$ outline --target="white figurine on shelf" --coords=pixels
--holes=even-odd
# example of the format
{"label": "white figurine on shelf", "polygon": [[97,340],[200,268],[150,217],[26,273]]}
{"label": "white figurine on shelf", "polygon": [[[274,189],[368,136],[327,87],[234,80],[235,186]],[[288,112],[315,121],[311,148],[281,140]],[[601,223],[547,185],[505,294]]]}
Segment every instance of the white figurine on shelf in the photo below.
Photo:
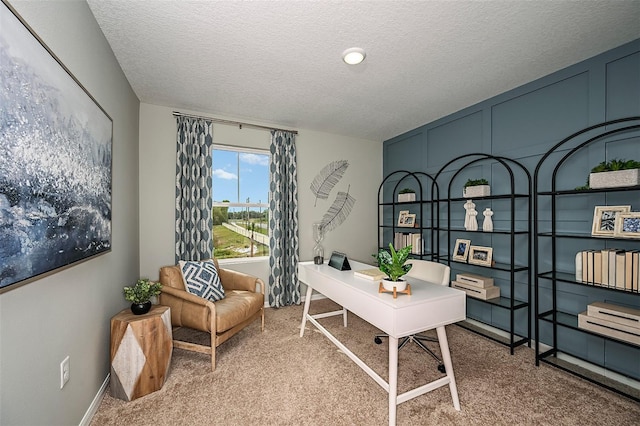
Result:
{"label": "white figurine on shelf", "polygon": [[493,213],[491,209],[487,207],[484,211],[483,214],[484,215],[483,230],[485,232],[492,232],[493,230],[493,224],[492,217]]}
{"label": "white figurine on shelf", "polygon": [[475,203],[474,205],[472,202],[473,206],[469,211],[469,222],[467,230],[470,231],[476,231],[478,230],[478,226],[477,219],[476,217],[478,213],[475,209]]}
{"label": "white figurine on shelf", "polygon": [[466,212],[465,215],[465,219],[464,226],[465,230],[471,230],[469,229],[470,223],[470,211],[475,209],[475,203],[470,199],[469,199],[465,202],[464,207]]}

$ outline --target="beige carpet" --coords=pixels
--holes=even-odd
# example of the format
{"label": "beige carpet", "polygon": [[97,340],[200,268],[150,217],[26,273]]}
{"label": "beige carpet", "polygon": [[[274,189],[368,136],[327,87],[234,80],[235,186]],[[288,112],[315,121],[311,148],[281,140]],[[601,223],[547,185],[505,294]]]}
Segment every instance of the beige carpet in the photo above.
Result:
{"label": "beige carpet", "polygon": [[[388,398],[386,392],[309,323],[304,338],[298,337],[302,306],[267,310],[265,331],[260,334],[258,322],[253,324],[218,348],[217,370],[211,373],[209,356],[175,349],[170,374],[162,390],[130,402],[125,402],[111,397],[108,391],[91,423],[93,425],[382,425],[388,424]],[[640,404],[549,366],[534,367],[534,350],[521,346],[512,357],[507,348],[456,326],[448,326],[447,330],[462,409],[459,413],[453,407],[448,386],[398,405],[397,425],[640,425]],[[387,377],[387,344],[377,345],[372,342],[377,330],[354,315],[349,314],[349,328],[342,327],[340,316],[320,320],[331,332],[383,377]],[[441,376],[434,361],[412,343],[399,352],[399,393]],[[321,312],[336,307],[328,300],[312,301],[311,312]],[[204,336],[189,332],[196,341]]]}

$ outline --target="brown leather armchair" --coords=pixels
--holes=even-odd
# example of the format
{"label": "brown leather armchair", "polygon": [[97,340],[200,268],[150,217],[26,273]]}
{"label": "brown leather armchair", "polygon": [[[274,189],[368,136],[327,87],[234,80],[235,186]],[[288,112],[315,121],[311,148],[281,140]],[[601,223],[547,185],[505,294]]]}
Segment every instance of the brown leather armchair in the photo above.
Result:
{"label": "brown leather armchair", "polygon": [[264,282],[260,279],[240,272],[220,268],[216,259],[213,259],[225,292],[225,298],[219,301],[213,302],[187,292],[185,286],[179,265],[160,267],[160,281],[163,285],[159,300],[159,304],[171,307],[171,321],[174,329],[185,327],[210,333],[211,337],[211,346],[207,346],[173,339],[173,347],[202,353],[211,354],[211,362],[212,372],[216,367],[215,351],[217,347],[255,320],[261,317],[261,331],[264,331]]}

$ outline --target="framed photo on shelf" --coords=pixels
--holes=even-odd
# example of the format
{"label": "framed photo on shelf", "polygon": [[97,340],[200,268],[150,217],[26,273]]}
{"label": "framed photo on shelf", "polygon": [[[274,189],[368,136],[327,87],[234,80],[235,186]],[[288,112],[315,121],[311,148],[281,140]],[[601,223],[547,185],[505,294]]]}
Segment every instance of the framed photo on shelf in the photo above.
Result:
{"label": "framed photo on shelf", "polygon": [[613,237],[614,235],[616,220],[616,216],[620,213],[629,213],[631,210],[631,206],[628,205],[624,206],[595,206],[591,236],[606,236]]}
{"label": "framed photo on shelf", "polygon": [[398,226],[401,227],[409,227],[413,228],[415,226],[415,222],[416,214],[411,214],[407,213],[402,221],[400,219]]}
{"label": "framed photo on shelf", "polygon": [[453,255],[453,260],[462,262],[466,262],[469,254],[470,245],[471,241],[466,239],[457,239],[455,245]]}
{"label": "framed photo on shelf", "polygon": [[406,217],[409,213],[409,210],[403,210],[399,212],[397,226],[400,226],[398,227],[404,226],[404,224]]}
{"label": "framed photo on shelf", "polygon": [[632,238],[640,238],[640,212],[630,212],[628,213],[621,213],[617,214],[615,219],[614,234],[615,237]]}
{"label": "framed photo on shelf", "polygon": [[492,266],[492,247],[474,246],[470,246],[469,251],[468,259],[468,263],[477,265],[486,266]]}

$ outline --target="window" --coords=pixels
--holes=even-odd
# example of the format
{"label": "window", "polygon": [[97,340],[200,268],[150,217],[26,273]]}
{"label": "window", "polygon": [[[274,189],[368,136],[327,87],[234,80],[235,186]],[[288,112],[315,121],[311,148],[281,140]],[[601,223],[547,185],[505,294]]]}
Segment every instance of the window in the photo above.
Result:
{"label": "window", "polygon": [[213,152],[213,216],[214,256],[219,259],[230,258],[268,256],[269,250],[268,206],[269,202],[269,162],[270,156],[268,151],[226,147],[214,145]]}

